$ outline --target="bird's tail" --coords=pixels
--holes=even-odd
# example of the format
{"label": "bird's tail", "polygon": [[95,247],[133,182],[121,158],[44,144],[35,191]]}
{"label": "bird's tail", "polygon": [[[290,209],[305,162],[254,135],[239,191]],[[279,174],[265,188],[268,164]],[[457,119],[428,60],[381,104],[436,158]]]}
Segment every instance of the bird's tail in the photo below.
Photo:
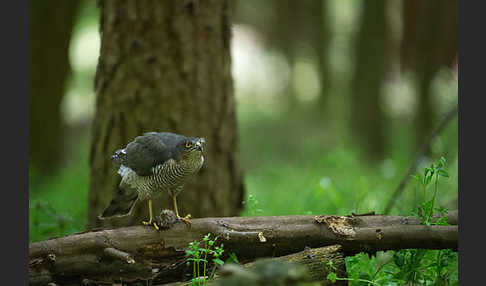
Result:
{"label": "bird's tail", "polygon": [[98,218],[103,219],[111,217],[121,217],[130,215],[131,212],[138,198],[138,192],[134,189],[127,187],[119,187],[117,192],[113,198],[108,206]]}

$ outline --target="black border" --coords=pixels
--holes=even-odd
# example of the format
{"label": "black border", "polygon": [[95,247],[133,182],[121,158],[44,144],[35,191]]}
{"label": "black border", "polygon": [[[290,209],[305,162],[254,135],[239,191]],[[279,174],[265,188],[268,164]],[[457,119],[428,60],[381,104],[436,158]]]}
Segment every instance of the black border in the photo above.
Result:
{"label": "black border", "polygon": [[[485,201],[478,197],[485,192],[484,177],[484,164],[480,162],[485,159],[484,150],[486,143],[484,139],[485,129],[485,112],[486,105],[479,102],[485,96],[485,53],[486,49],[484,33],[485,6],[483,1],[464,1],[459,1],[459,35],[458,39],[459,69],[459,156],[459,222],[459,285],[481,285],[481,277],[484,270],[484,262],[480,262],[481,252],[485,245],[485,241],[482,231],[483,225],[483,212],[485,208]],[[478,262],[474,257],[476,253]]]}
{"label": "black border", "polygon": [[3,70],[1,91],[2,95],[2,108],[1,117],[2,127],[1,134],[2,182],[6,182],[1,187],[1,200],[0,215],[2,219],[2,254],[3,260],[1,285],[28,285],[28,161],[29,157],[28,146],[29,142],[28,138],[29,82],[28,70],[29,66],[29,1],[10,1],[5,3],[0,25],[2,32],[1,70]]}

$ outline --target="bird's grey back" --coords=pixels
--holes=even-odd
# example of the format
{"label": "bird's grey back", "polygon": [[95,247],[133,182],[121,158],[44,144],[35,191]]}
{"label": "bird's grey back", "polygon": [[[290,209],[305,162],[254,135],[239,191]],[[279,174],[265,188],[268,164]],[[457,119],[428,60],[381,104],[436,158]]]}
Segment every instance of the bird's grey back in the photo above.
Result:
{"label": "bird's grey back", "polygon": [[177,155],[177,145],[187,138],[184,136],[167,132],[151,132],[140,136],[136,137],[134,141],[130,142],[125,149],[126,156],[125,154],[122,164],[128,167],[134,171],[140,176],[146,176],[151,175],[153,170],[152,168],[165,162],[170,159],[175,159]]}

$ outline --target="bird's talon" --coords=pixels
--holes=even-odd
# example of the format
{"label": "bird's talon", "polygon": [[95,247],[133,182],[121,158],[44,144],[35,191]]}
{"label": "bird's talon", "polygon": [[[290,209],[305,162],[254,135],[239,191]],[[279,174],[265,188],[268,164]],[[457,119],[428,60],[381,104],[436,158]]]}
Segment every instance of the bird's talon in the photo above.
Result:
{"label": "bird's talon", "polygon": [[153,225],[156,230],[160,230],[158,226],[154,221],[153,224]]}
{"label": "bird's talon", "polygon": [[153,224],[152,223],[151,219],[150,221],[142,221],[142,224],[147,225]]}
{"label": "bird's talon", "polygon": [[178,219],[181,220],[188,225],[191,225],[191,220],[190,222],[191,215],[189,214],[184,217],[182,217],[178,216]]}

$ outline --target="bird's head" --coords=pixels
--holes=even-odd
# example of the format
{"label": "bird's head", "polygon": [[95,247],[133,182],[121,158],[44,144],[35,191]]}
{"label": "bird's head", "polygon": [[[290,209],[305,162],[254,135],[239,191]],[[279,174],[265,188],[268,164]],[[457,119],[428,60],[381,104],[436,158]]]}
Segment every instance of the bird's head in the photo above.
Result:
{"label": "bird's head", "polygon": [[182,149],[182,153],[186,153],[187,154],[196,152],[195,153],[199,154],[203,152],[204,150],[205,140],[204,138],[194,137],[189,137],[187,138],[181,142],[180,148]]}

